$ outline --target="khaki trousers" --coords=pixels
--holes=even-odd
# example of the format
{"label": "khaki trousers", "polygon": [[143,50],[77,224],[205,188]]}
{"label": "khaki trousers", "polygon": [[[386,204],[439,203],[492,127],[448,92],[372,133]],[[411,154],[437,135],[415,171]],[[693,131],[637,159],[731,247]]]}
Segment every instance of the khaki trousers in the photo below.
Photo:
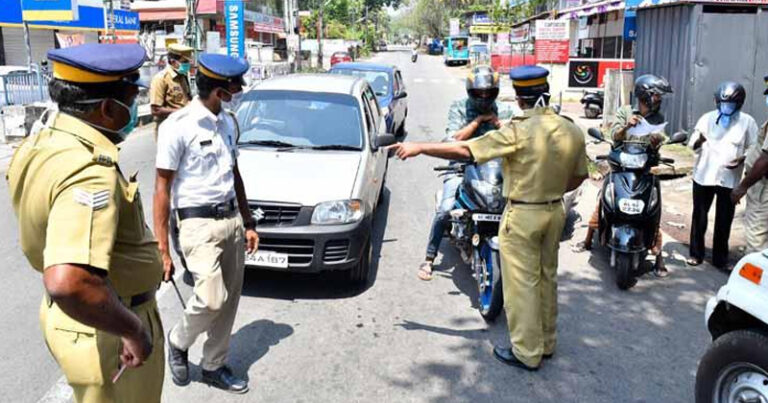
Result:
{"label": "khaki trousers", "polygon": [[746,232],[747,252],[749,253],[762,251],[768,247],[768,180],[762,179],[750,188],[746,196],[746,211],[744,220]]}
{"label": "khaki trousers", "polygon": [[549,205],[509,205],[505,212],[503,225],[500,229],[500,242],[504,303],[513,351],[516,357],[528,366],[535,367],[539,366],[543,354],[553,354],[556,343],[557,295],[557,275],[559,244],[565,222],[565,214],[562,202]]}
{"label": "khaki trousers", "polygon": [[111,380],[117,372],[120,364],[119,355],[122,348],[120,337],[82,324],[69,317],[54,303],[49,306],[48,298],[44,296],[40,311],[40,322],[47,346],[73,390],[75,401],[79,403],[151,403],[160,402],[164,375],[164,333],[155,299],[130,309],[141,319],[153,342],[153,351],[141,367],[126,369],[114,385]]}
{"label": "khaki trousers", "polygon": [[185,350],[189,349],[201,333],[206,332],[208,337],[203,346],[203,357],[200,366],[205,370],[212,371],[226,365],[231,333],[243,285],[245,249],[243,224],[240,215],[236,214],[228,219],[191,218],[180,221],[180,232],[179,239],[188,269],[194,277],[194,294],[188,302],[182,321],[171,331],[170,341],[175,347]]}

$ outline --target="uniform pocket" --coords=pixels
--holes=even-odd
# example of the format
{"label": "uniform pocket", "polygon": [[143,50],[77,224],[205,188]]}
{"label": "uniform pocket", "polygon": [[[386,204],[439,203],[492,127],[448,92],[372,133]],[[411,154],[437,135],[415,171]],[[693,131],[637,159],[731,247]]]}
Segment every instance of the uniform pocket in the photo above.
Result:
{"label": "uniform pocket", "polygon": [[102,335],[93,328],[78,322],[63,313],[57,306],[53,305],[49,309],[46,319],[45,328],[46,341],[53,356],[70,384],[79,385],[103,385],[105,379],[99,345],[99,339]]}

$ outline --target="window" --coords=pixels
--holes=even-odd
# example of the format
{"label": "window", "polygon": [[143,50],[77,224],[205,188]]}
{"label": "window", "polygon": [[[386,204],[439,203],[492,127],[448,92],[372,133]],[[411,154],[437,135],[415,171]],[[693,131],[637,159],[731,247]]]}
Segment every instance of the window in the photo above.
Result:
{"label": "window", "polygon": [[619,37],[608,37],[603,39],[602,50],[602,58],[608,58],[610,59],[619,57],[618,51],[619,51],[618,45]]}
{"label": "window", "polygon": [[357,77],[363,77],[373,88],[377,96],[385,96],[389,95],[390,87],[389,83],[390,79],[389,73],[382,71],[369,71],[345,69],[333,69],[329,72],[333,74],[349,75]]}
{"label": "window", "polygon": [[373,120],[372,121],[374,125],[374,132],[376,132],[378,128],[379,124],[380,116],[380,110],[377,99],[370,87],[367,87],[365,91],[366,100],[370,109],[371,115]]}
{"label": "window", "polygon": [[400,71],[397,71],[396,74],[396,82],[398,83],[400,92],[405,91],[405,87],[403,81]]}
{"label": "window", "polygon": [[363,144],[362,134],[362,126],[359,103],[355,97],[348,95],[294,91],[265,90],[248,92],[237,111],[237,115],[242,133],[239,142],[244,143],[256,141],[277,141],[299,146],[311,146],[338,145],[361,148]]}

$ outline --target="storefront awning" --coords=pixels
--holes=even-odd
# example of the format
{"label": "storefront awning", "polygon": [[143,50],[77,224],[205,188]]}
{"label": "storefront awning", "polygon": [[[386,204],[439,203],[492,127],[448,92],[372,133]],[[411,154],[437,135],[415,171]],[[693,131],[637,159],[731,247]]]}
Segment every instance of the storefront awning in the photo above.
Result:
{"label": "storefront awning", "polygon": [[577,19],[597,14],[601,14],[613,11],[625,9],[625,2],[620,0],[608,0],[603,2],[594,3],[559,11],[558,16],[558,20],[573,19]]}
{"label": "storefront awning", "polygon": [[139,18],[141,22],[160,21],[186,20],[186,14],[185,10],[181,9],[182,10],[145,10],[139,12]]}

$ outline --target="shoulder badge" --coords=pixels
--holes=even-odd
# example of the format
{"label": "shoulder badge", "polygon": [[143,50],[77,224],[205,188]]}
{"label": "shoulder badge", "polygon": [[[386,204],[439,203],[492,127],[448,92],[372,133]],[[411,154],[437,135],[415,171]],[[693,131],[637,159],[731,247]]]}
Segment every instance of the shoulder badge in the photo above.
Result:
{"label": "shoulder badge", "polygon": [[111,167],[117,164],[117,155],[109,150],[96,146],[94,146],[93,151],[93,161],[99,164],[104,166]]}
{"label": "shoulder badge", "polygon": [[109,190],[105,190],[93,192],[87,191],[81,188],[75,188],[73,192],[75,202],[83,205],[89,207],[94,210],[98,210],[107,206],[109,202]]}

